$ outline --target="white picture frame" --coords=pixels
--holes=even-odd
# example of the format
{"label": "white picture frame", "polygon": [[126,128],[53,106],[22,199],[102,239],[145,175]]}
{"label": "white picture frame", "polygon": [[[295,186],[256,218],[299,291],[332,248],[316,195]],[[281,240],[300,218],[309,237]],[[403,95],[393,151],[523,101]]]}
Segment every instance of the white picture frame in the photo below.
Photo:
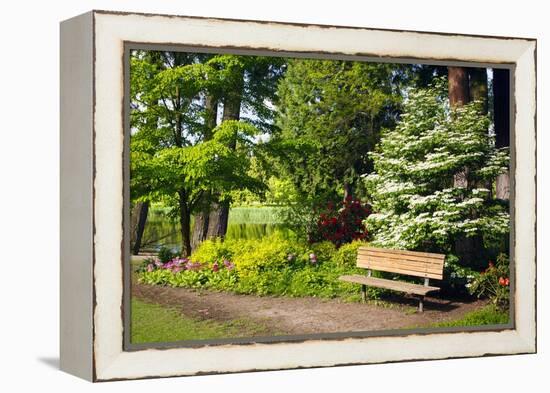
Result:
{"label": "white picture frame", "polygon": [[[61,23],[61,369],[90,381],[98,381],[312,367],[527,353],[536,351],[536,39],[489,37],[343,27],[216,19],[179,16],[92,11]],[[130,348],[125,341],[124,331],[128,311],[125,306],[125,196],[127,192],[125,145],[125,52],[133,45],[198,48],[213,48],[240,53],[254,52],[379,61],[469,65],[474,64],[510,68],[514,107],[511,138],[512,163],[511,170],[512,263],[513,322],[504,329],[469,329],[430,331],[406,331],[391,334],[341,335],[269,342],[239,343],[162,348]]]}

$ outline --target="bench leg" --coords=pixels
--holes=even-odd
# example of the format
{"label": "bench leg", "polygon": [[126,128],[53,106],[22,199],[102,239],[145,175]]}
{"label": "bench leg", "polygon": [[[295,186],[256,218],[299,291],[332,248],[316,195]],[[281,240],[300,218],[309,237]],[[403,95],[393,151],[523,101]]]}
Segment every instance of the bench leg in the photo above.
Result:
{"label": "bench leg", "polygon": [[361,297],[363,302],[366,303],[367,298],[366,295],[366,289],[367,289],[366,285],[363,284],[361,287]]}
{"label": "bench leg", "polygon": [[423,308],[424,296],[421,296],[419,299],[419,303],[418,312],[422,313],[423,312]]}

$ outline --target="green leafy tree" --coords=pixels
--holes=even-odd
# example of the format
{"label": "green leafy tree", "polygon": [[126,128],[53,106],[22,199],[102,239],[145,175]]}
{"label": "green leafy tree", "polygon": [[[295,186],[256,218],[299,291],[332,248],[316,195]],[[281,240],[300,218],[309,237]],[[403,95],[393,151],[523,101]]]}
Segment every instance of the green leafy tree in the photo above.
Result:
{"label": "green leafy tree", "polygon": [[[375,172],[365,177],[374,212],[366,221],[369,231],[374,234],[374,243],[382,247],[452,253],[458,236],[481,236],[487,248],[498,247],[509,231],[509,215],[507,206],[492,198],[490,190],[483,186],[493,183],[497,176],[507,168],[509,157],[507,149],[495,149],[493,138],[486,133],[489,122],[480,102],[473,102],[461,107],[450,108],[445,80],[440,78],[427,89],[411,90],[404,104],[404,111],[395,129],[385,131],[375,152],[371,153]],[[456,184],[452,176],[468,168],[465,188]]]}
{"label": "green leafy tree", "polygon": [[215,105],[207,105],[208,102],[219,98],[231,82],[210,55],[168,52],[159,52],[160,62],[152,61],[147,52],[136,52],[131,60],[131,159],[131,192],[134,199],[160,200],[173,206],[180,222],[183,254],[187,255],[191,253],[190,221],[192,216],[215,195],[218,200],[228,200],[232,191],[239,189],[262,189],[261,183],[248,174],[249,162],[259,129],[251,123],[227,119],[218,126],[212,121]]}
{"label": "green leafy tree", "polygon": [[[214,93],[222,104],[222,122],[228,121],[241,120],[254,125],[266,135],[270,135],[274,128],[273,123],[274,109],[271,104],[275,97],[276,87],[279,80],[284,73],[286,61],[282,58],[227,55],[215,55],[207,64],[217,70],[218,83]],[[205,237],[224,237],[227,230],[231,198],[222,198],[216,193],[212,195],[213,203],[205,206],[201,213],[203,228],[195,228],[203,233],[208,220],[208,229]],[[261,158],[261,145],[255,152],[256,158]],[[239,147],[235,145],[229,145],[232,150]]]}
{"label": "green leafy tree", "polygon": [[[237,189],[247,189],[255,191],[262,191],[265,187],[262,182],[248,175],[250,164],[249,155],[251,151],[244,146],[252,147],[251,138],[257,133],[257,129],[245,123],[235,121],[223,123],[217,127],[211,140],[184,147],[173,146],[149,153],[137,150],[131,152],[131,170],[137,174],[133,179],[136,184],[145,178],[151,191],[151,198],[161,199],[175,207],[179,214],[182,239],[182,253],[187,256],[191,254],[191,216],[199,209],[204,194],[211,194],[215,190],[224,197]],[[237,143],[242,147],[237,150],[228,148],[228,144]]]}

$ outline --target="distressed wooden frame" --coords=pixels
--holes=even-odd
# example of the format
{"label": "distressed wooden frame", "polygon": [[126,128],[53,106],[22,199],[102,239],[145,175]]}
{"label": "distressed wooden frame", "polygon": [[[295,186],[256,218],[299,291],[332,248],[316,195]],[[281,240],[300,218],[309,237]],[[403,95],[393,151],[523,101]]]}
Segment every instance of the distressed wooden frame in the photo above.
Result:
{"label": "distressed wooden frame", "polygon": [[[61,23],[61,197],[60,346],[61,369],[88,380],[97,381],[312,367],[509,354],[534,353],[536,349],[536,40],[358,28],[127,13],[92,11]],[[511,171],[511,243],[513,308],[511,325],[473,329],[436,329],[315,335],[279,339],[223,340],[207,344],[191,343],[172,346],[132,346],[125,339],[128,315],[127,296],[126,238],[124,234],[127,187],[127,139],[125,135],[125,54],[129,48],[140,46],[150,48],[190,48],[238,53],[252,53],[393,62],[489,66],[510,69],[512,90]]]}

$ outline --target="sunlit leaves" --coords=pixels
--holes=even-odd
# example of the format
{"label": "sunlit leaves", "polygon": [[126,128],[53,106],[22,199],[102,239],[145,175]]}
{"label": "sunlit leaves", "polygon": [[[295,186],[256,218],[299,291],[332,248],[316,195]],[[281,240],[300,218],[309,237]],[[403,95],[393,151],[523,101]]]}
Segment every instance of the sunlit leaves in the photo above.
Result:
{"label": "sunlit leaves", "polygon": [[[509,230],[509,216],[507,208],[492,198],[491,189],[495,178],[507,169],[509,159],[508,151],[494,148],[494,139],[488,134],[489,119],[480,113],[480,103],[474,102],[451,112],[446,98],[447,91],[444,79],[438,79],[429,88],[409,91],[400,120],[394,129],[384,131],[376,151],[371,152],[375,173],[365,176],[365,182],[372,198],[373,210],[378,213],[371,215],[367,221],[368,228],[375,232],[375,242],[381,246],[409,249],[420,249],[450,252],[457,236],[467,236],[482,235],[486,244],[496,244]],[[455,174],[462,172],[468,167],[466,174],[468,187],[456,187],[452,180]]]}

